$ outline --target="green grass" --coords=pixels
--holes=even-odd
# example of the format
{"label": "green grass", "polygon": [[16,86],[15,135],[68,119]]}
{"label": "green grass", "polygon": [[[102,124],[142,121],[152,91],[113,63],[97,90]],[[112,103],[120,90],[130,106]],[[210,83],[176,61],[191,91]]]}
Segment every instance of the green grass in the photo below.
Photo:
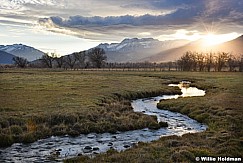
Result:
{"label": "green grass", "polygon": [[203,97],[199,97],[183,98],[175,100],[171,100],[161,101],[158,105],[159,108],[183,113],[195,119],[208,125],[208,130],[202,133],[188,134],[184,135],[181,137],[175,136],[163,137],[159,140],[151,143],[140,143],[133,148],[123,152],[109,151],[107,153],[99,155],[93,159],[83,156],[67,160],[65,162],[146,162],[195,162],[195,157],[202,156],[222,156],[239,157],[243,158],[243,121],[242,117],[243,107],[243,89],[242,85],[243,81],[243,73],[229,73],[225,72],[221,73],[191,73],[186,72],[178,73],[179,72],[167,73],[161,73],[143,74],[143,76],[149,76],[164,79],[168,79],[168,82],[178,82],[182,80],[189,80],[193,82],[192,85],[205,89],[207,94]]}
{"label": "green grass", "polygon": [[65,134],[76,135],[80,133],[99,132],[112,132],[136,129],[150,126],[152,128],[157,127],[156,118],[133,112],[129,102],[132,99],[158,95],[159,94],[169,94],[178,93],[178,89],[166,85],[170,83],[177,83],[182,80],[187,80],[191,81],[193,86],[206,90],[206,96],[202,97],[180,98],[182,99],[161,101],[158,105],[159,108],[183,113],[209,126],[208,130],[201,133],[187,134],[180,137],[176,136],[163,137],[157,141],[149,143],[140,143],[132,148],[120,153],[113,150],[108,151],[107,153],[98,155],[93,159],[83,156],[67,160],[65,162],[182,162],[194,162],[196,156],[222,156],[243,157],[243,134],[242,130],[243,94],[243,73],[215,72],[208,73],[200,72],[137,72],[71,71],[28,70],[10,70],[1,71],[0,76],[0,97],[1,101],[0,110],[0,146],[6,146],[10,145],[14,142],[31,142],[37,139],[53,135],[61,135]]}
{"label": "green grass", "polygon": [[26,69],[28,70],[13,69],[0,72],[0,97],[1,101],[0,110],[0,146],[8,146],[15,142],[32,142],[38,139],[47,137],[51,135],[62,135],[67,134],[75,136],[81,133],[98,132],[96,133],[122,131],[142,128],[147,127],[155,128],[159,125],[156,120],[156,117],[148,116],[138,113],[134,113],[128,100],[143,97],[157,95],[161,93],[170,94],[179,90],[173,89],[166,89],[167,85],[163,85],[161,79],[142,76],[137,74],[118,72],[91,72],[69,71],[57,71]]}

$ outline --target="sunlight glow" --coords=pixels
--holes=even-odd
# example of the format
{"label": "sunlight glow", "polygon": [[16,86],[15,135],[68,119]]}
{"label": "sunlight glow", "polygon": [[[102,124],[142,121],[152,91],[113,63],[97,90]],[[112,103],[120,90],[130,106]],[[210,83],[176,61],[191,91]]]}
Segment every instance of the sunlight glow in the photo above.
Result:
{"label": "sunlight glow", "polygon": [[168,34],[160,35],[156,37],[155,38],[161,41],[171,40],[175,40],[179,39],[184,40],[195,41],[201,38],[199,31],[195,30],[191,31],[189,31],[185,29],[178,29],[180,30],[176,30],[175,33],[171,34]]}
{"label": "sunlight glow", "polygon": [[209,33],[203,37],[203,42],[204,46],[213,46],[219,44],[235,39],[237,36],[238,38],[238,34],[234,32],[235,33],[231,33],[225,34],[217,35],[213,33]]}

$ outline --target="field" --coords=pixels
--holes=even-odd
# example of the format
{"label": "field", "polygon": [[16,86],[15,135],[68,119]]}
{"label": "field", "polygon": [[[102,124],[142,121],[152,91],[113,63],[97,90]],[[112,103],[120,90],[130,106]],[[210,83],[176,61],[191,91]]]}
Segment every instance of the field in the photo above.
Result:
{"label": "field", "polygon": [[162,92],[169,94],[179,91],[172,89],[165,89],[166,85],[162,85],[159,79],[130,74],[117,73],[99,72],[63,71],[53,71],[43,70],[39,71],[31,70],[10,70],[0,73],[0,91],[1,105],[0,110],[1,114],[0,121],[0,146],[8,146],[15,142],[32,142],[38,139],[48,137],[52,135],[63,135],[67,134],[75,136],[81,133],[86,133],[95,132],[99,133],[106,132],[112,132],[136,129],[147,127],[158,128],[156,117],[152,117],[137,113],[134,113],[128,100],[140,97],[144,97],[153,95],[157,95]]}
{"label": "field", "polygon": [[147,127],[154,128],[159,128],[156,118],[133,112],[129,102],[132,99],[159,95],[160,94],[173,94],[178,93],[178,89],[166,86],[170,83],[176,83],[182,80],[187,80],[191,81],[193,85],[206,90],[206,96],[164,101],[158,104],[158,108],[180,112],[208,125],[209,129],[202,133],[192,134],[188,134],[181,137],[173,136],[161,138],[160,140],[150,143],[140,143],[133,148],[120,153],[111,150],[92,159],[83,156],[65,161],[68,162],[182,162],[189,162],[194,161],[196,156],[222,156],[243,157],[242,113],[243,109],[243,86],[242,88],[243,77],[243,73],[215,72],[208,73],[200,72],[152,72],[86,71],[37,70],[31,69],[22,70],[18,69],[10,69],[8,70],[1,70],[0,77],[0,131],[0,146],[8,146],[15,142],[32,142],[38,139],[54,135],[63,135],[67,134],[75,136],[81,133],[97,132],[98,133],[130,130]]}

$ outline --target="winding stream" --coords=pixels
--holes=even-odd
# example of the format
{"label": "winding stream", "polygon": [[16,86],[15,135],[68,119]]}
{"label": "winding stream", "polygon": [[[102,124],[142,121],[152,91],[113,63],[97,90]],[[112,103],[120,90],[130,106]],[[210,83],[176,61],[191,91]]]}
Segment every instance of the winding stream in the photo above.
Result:
{"label": "winding stream", "polygon": [[163,121],[168,123],[168,128],[161,128],[157,130],[148,129],[148,128],[137,130],[122,132],[118,132],[114,134],[106,133],[101,134],[91,133],[87,135],[82,134],[78,137],[60,136],[53,136],[46,139],[42,139],[30,144],[15,143],[11,147],[0,149],[0,162],[61,162],[62,159],[76,156],[80,154],[93,156],[96,154],[102,153],[112,148],[118,151],[124,150],[133,146],[139,142],[150,142],[154,140],[158,140],[161,136],[178,135],[182,135],[186,133],[192,133],[205,131],[207,127],[188,117],[179,113],[176,113],[165,110],[160,110],[157,108],[157,104],[160,100],[171,99],[176,99],[180,97],[197,96],[205,96],[205,91],[192,87],[185,88],[180,85],[172,85],[168,86],[178,86],[182,90],[182,95],[166,95],[155,97],[143,99],[134,100],[131,104],[135,112],[141,112],[148,115],[157,115],[158,122]]}

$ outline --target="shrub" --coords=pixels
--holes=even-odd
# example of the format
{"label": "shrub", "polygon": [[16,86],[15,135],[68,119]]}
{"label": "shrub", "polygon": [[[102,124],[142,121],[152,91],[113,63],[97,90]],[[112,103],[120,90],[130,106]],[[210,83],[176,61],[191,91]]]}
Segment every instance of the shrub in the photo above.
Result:
{"label": "shrub", "polygon": [[22,142],[25,143],[31,143],[35,141],[36,141],[37,138],[35,138],[35,134],[33,132],[29,132],[22,135]]}
{"label": "shrub", "polygon": [[12,143],[13,145],[14,140],[13,142],[13,137],[10,135],[0,134],[0,147],[6,147],[11,145]]}
{"label": "shrub", "polygon": [[10,125],[8,121],[4,119],[0,119],[0,124],[1,128],[6,128],[10,126],[8,125]]}
{"label": "shrub", "polygon": [[51,135],[51,131],[50,128],[49,128],[44,125],[37,125],[36,132],[36,136],[37,134],[38,138],[43,138],[47,137]]}
{"label": "shrub", "polygon": [[58,135],[63,135],[67,133],[66,130],[67,132],[67,126],[64,124],[59,124],[61,125],[56,125],[50,129],[52,129],[52,130],[53,135],[60,136]]}
{"label": "shrub", "polygon": [[31,119],[29,119],[26,124],[27,130],[27,131],[31,132],[35,132],[36,130],[36,123]]}
{"label": "shrub", "polygon": [[23,131],[21,127],[17,125],[12,125],[14,126],[10,126],[10,130],[12,134],[17,135],[19,135],[23,133]]}

